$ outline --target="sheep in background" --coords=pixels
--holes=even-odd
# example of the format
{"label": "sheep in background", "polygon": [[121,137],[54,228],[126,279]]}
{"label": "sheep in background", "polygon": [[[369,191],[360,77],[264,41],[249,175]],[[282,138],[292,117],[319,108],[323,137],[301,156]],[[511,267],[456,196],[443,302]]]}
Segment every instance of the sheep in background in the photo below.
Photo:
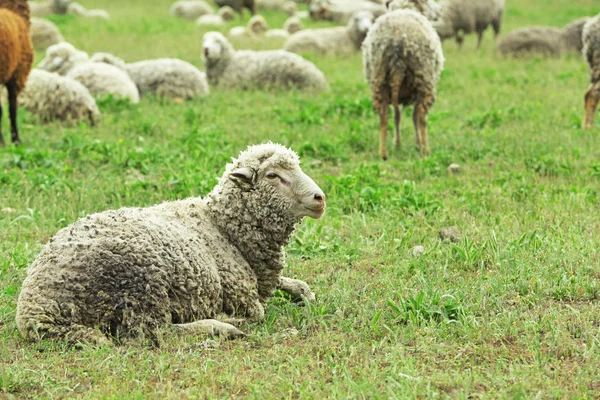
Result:
{"label": "sheep in background", "polygon": [[67,11],[68,13],[83,17],[94,18],[110,19],[110,15],[107,11],[99,9],[95,9],[89,10],[79,3],[74,2],[68,5]]}
{"label": "sheep in background", "polygon": [[32,17],[38,17],[42,18],[52,14],[66,14],[68,10],[68,7],[73,0],[49,0],[44,2],[33,1],[29,1],[29,5]]}
{"label": "sheep in background", "polygon": [[198,27],[215,26],[223,26],[226,22],[234,19],[234,15],[235,11],[229,6],[226,6],[219,8],[219,9],[216,15],[210,14],[204,15],[198,18],[195,23]]}
{"label": "sheep in background", "polygon": [[260,9],[271,10],[282,11],[291,16],[293,16],[297,12],[298,8],[297,4],[293,1],[287,0],[256,0],[256,6]]}
{"label": "sheep in background", "polygon": [[246,8],[250,11],[252,15],[256,14],[256,9],[255,0],[215,0],[215,3],[220,7],[228,6],[232,8],[240,14],[240,17],[243,13],[243,9]]}
{"label": "sheep in background", "polygon": [[562,29],[545,26],[521,28],[508,33],[499,41],[496,47],[498,53],[504,56],[511,56],[518,57],[536,55],[555,57],[559,57],[566,53],[570,53],[581,52],[583,45],[581,36],[585,24],[589,18],[582,18],[570,23]]}
{"label": "sheep in background", "polygon": [[413,120],[416,136],[416,145],[423,155],[429,155],[427,124],[427,114],[435,101],[436,87],[443,68],[444,58],[440,41],[432,25],[418,10],[423,10],[423,0],[412,0],[413,7],[407,9],[398,7],[393,0],[389,6],[390,12],[379,18],[370,30],[362,46],[365,75],[371,89],[373,105],[380,117],[380,155],[385,161],[388,157],[387,148],[387,136],[389,105],[394,107],[395,143],[397,149],[400,145],[400,126],[401,114],[399,106],[414,105]]}
{"label": "sheep in background", "polygon": [[253,15],[248,22],[246,27],[239,26],[231,28],[228,34],[229,37],[233,39],[251,38],[261,34],[269,30],[269,26],[264,17],[259,15]]}
{"label": "sheep in background", "polygon": [[283,29],[271,29],[265,33],[265,38],[273,39],[277,39],[285,41],[289,36],[294,34],[299,31],[303,30],[303,25],[300,19],[294,16],[287,19],[284,24]]}
{"label": "sheep in background", "polygon": [[309,299],[315,297],[306,283],[281,276],[285,263],[285,249],[297,225],[305,217],[320,218],[325,210],[325,195],[312,179],[301,170],[297,153],[275,143],[249,147],[230,163],[215,188],[204,198],[191,198],[144,208],[123,208],[90,215],[61,230],[50,240],[30,267],[18,299],[16,317],[17,328],[25,338],[36,341],[44,339],[95,344],[109,344],[108,336],[120,339],[134,337],[147,338],[158,344],[160,331],[170,327],[181,334],[193,335],[207,332],[233,338],[245,335],[227,321],[236,316],[256,322],[263,319],[268,300],[278,287]]}
{"label": "sheep in background", "polygon": [[214,10],[209,4],[202,0],[181,0],[183,1],[178,1],[173,4],[170,9],[170,14],[179,17],[192,20],[196,20],[200,17],[204,15],[209,15],[214,14]]}
{"label": "sheep in background", "polygon": [[600,97],[600,14],[590,19],[585,25],[582,33],[583,49],[583,54],[589,66],[591,84],[585,95],[585,113],[583,123],[583,129],[593,128],[594,124],[595,115]]}
{"label": "sheep in background", "polygon": [[56,25],[50,21],[38,18],[31,18],[30,34],[34,48],[37,50],[42,51],[46,50],[49,46],[63,42],[64,42],[64,39]]}
{"label": "sheep in background", "polygon": [[[18,105],[18,97],[24,88],[33,62],[33,53],[32,44],[29,32],[30,26],[30,11],[26,0],[0,0],[0,44],[3,48],[0,52],[0,85],[4,85],[8,91],[9,115],[11,126],[11,139],[14,144],[20,144],[17,121]],[[4,140],[0,126],[0,145],[4,146]],[[2,108],[0,104],[0,120],[2,115]]]}
{"label": "sheep in background", "polygon": [[319,91],[327,90],[328,86],[323,73],[312,63],[295,54],[285,51],[236,51],[222,34],[218,32],[207,32],[203,38],[203,56],[205,61],[208,80],[211,86],[227,89],[275,89],[280,88],[287,89],[292,88]]}
{"label": "sheep in background", "polygon": [[341,24],[347,24],[355,13],[361,11],[369,11],[377,18],[386,13],[386,9],[384,5],[364,0],[313,0],[309,6],[309,14],[312,19],[317,20],[326,20],[335,22]]}
{"label": "sheep in background", "polygon": [[502,19],[505,5],[505,0],[440,0],[439,18],[433,24],[442,41],[453,36],[461,48],[464,41],[464,35],[476,32],[478,36],[477,49],[481,44],[484,32],[490,24],[493,28],[496,39],[501,29]]}
{"label": "sheep in background", "polygon": [[313,53],[321,55],[350,55],[359,51],[364,40],[375,19],[372,13],[368,11],[360,11],[354,14],[346,26],[342,27],[304,30],[289,37],[284,46],[285,50],[300,54],[305,53]]}

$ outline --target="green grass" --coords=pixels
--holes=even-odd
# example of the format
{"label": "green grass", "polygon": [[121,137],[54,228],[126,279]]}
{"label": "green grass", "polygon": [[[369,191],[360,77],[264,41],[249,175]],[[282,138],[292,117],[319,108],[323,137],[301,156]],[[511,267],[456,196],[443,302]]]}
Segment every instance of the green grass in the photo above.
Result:
{"label": "green grass", "polygon": [[[581,56],[575,55],[556,60],[503,60],[495,57],[489,31],[480,52],[474,51],[475,39],[470,36],[461,52],[452,41],[443,44],[447,61],[430,119],[431,156],[423,160],[414,150],[414,135],[408,111],[403,117],[401,151],[392,151],[388,163],[378,160],[378,122],[362,72],[360,55],[343,59],[310,57],[325,73],[333,89],[327,94],[214,92],[207,98],[181,104],[146,98],[138,105],[102,100],[103,119],[99,127],[40,125],[24,111],[20,116],[24,145],[0,150],[0,398],[302,398],[597,398],[600,393],[600,131],[580,129],[588,74]],[[145,206],[166,200],[205,195],[214,185],[229,158],[249,145],[270,140],[291,146],[301,154],[304,168],[328,195],[328,211],[320,221],[305,221],[290,244],[286,275],[306,280],[317,294],[317,302],[302,308],[277,295],[269,304],[265,321],[245,326],[249,339],[222,343],[218,349],[206,350],[197,345],[205,338],[169,340],[160,348],[126,346],[78,350],[51,343],[28,344],[19,335],[14,322],[17,296],[27,268],[53,233],[87,213],[124,206]],[[201,32],[191,23],[168,16],[169,0],[89,0],[84,5],[110,10],[110,22],[53,16],[66,38],[87,52],[108,51],[130,61],[159,57],[179,57],[204,68],[200,60]],[[574,18],[598,12],[595,0],[509,0],[504,30],[536,24],[562,26]],[[438,230],[455,225],[463,235],[458,243],[440,242]],[[285,15],[267,12],[266,17],[275,28],[284,23]],[[450,176],[445,169],[453,162],[460,164],[462,173]],[[236,44],[248,48],[273,47],[260,41]],[[426,248],[419,258],[411,254],[416,244]],[[284,335],[290,327],[299,330],[297,337]]]}

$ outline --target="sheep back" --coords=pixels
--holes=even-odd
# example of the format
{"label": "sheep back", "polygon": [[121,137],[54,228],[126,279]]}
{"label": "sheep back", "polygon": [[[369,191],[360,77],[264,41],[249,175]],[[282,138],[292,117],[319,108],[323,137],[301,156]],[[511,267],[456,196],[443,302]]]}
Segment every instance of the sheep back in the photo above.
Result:
{"label": "sheep back", "polygon": [[[11,8],[0,8],[0,42],[2,45],[2,50],[0,53],[0,84],[11,81],[15,83],[16,87],[17,93],[21,92],[25,86],[26,81],[33,62],[33,52],[31,40],[29,33],[29,10],[25,1],[20,2],[10,2]],[[0,1],[0,7],[4,3]]]}
{"label": "sheep back", "polygon": [[466,34],[474,32],[482,32],[490,25],[496,23],[499,25],[504,11],[505,0],[441,0],[439,10],[439,19],[435,24],[436,28],[442,39],[456,35],[457,31],[462,31]]}
{"label": "sheep back", "polygon": [[334,28],[327,28],[310,30],[310,29],[300,31],[289,37],[284,45],[284,49],[291,52],[299,54],[306,53],[312,53],[320,55],[349,55],[353,54],[358,50],[351,39],[346,27],[338,27]]}
{"label": "sheep back", "polygon": [[590,19],[585,25],[582,34],[583,47],[582,51],[590,69],[590,78],[593,83],[600,81],[600,14]]}
{"label": "sheep back", "polygon": [[86,62],[77,64],[65,75],[83,84],[90,92],[95,97],[103,97],[108,95],[112,95],[117,98],[127,98],[133,103],[139,103],[139,93],[137,87],[126,72],[119,68],[110,64],[101,62]]}

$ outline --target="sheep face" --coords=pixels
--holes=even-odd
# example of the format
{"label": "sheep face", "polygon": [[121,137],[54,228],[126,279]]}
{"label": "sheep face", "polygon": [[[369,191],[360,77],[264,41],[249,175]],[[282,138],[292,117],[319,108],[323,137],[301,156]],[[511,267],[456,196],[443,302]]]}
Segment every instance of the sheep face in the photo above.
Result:
{"label": "sheep face", "polygon": [[60,74],[65,74],[76,62],[89,60],[88,54],[78,50],[69,43],[63,42],[49,47],[46,51],[46,56],[40,63],[37,68],[51,72],[56,72]]}
{"label": "sheep face", "polygon": [[248,29],[255,34],[260,34],[267,31],[269,27],[266,21],[263,17],[259,15],[255,15],[249,20],[248,25]]}
{"label": "sheep face", "polygon": [[228,52],[232,51],[231,46],[228,41],[221,33],[217,32],[207,32],[203,37],[203,59],[208,63],[217,62],[223,58]]}
{"label": "sheep face", "polygon": [[353,30],[362,35],[366,36],[367,33],[372,26],[375,20],[374,16],[371,12],[367,11],[361,11],[354,14],[350,20],[348,24],[349,28]]}

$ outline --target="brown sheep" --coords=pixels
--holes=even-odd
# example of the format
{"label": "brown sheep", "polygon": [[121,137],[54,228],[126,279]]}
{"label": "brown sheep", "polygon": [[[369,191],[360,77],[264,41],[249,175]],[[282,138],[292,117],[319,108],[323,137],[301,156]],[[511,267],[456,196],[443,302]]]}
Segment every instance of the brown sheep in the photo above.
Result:
{"label": "brown sheep", "polygon": [[[24,0],[0,0],[0,42],[2,46],[0,53],[0,85],[5,85],[8,92],[9,110],[11,125],[11,137],[14,144],[20,144],[17,125],[17,96],[23,90],[33,62],[32,42],[29,34],[30,22],[30,13],[28,3]],[[0,145],[4,145],[4,140],[0,129]],[[2,107],[0,103],[0,123],[2,115]]]}

